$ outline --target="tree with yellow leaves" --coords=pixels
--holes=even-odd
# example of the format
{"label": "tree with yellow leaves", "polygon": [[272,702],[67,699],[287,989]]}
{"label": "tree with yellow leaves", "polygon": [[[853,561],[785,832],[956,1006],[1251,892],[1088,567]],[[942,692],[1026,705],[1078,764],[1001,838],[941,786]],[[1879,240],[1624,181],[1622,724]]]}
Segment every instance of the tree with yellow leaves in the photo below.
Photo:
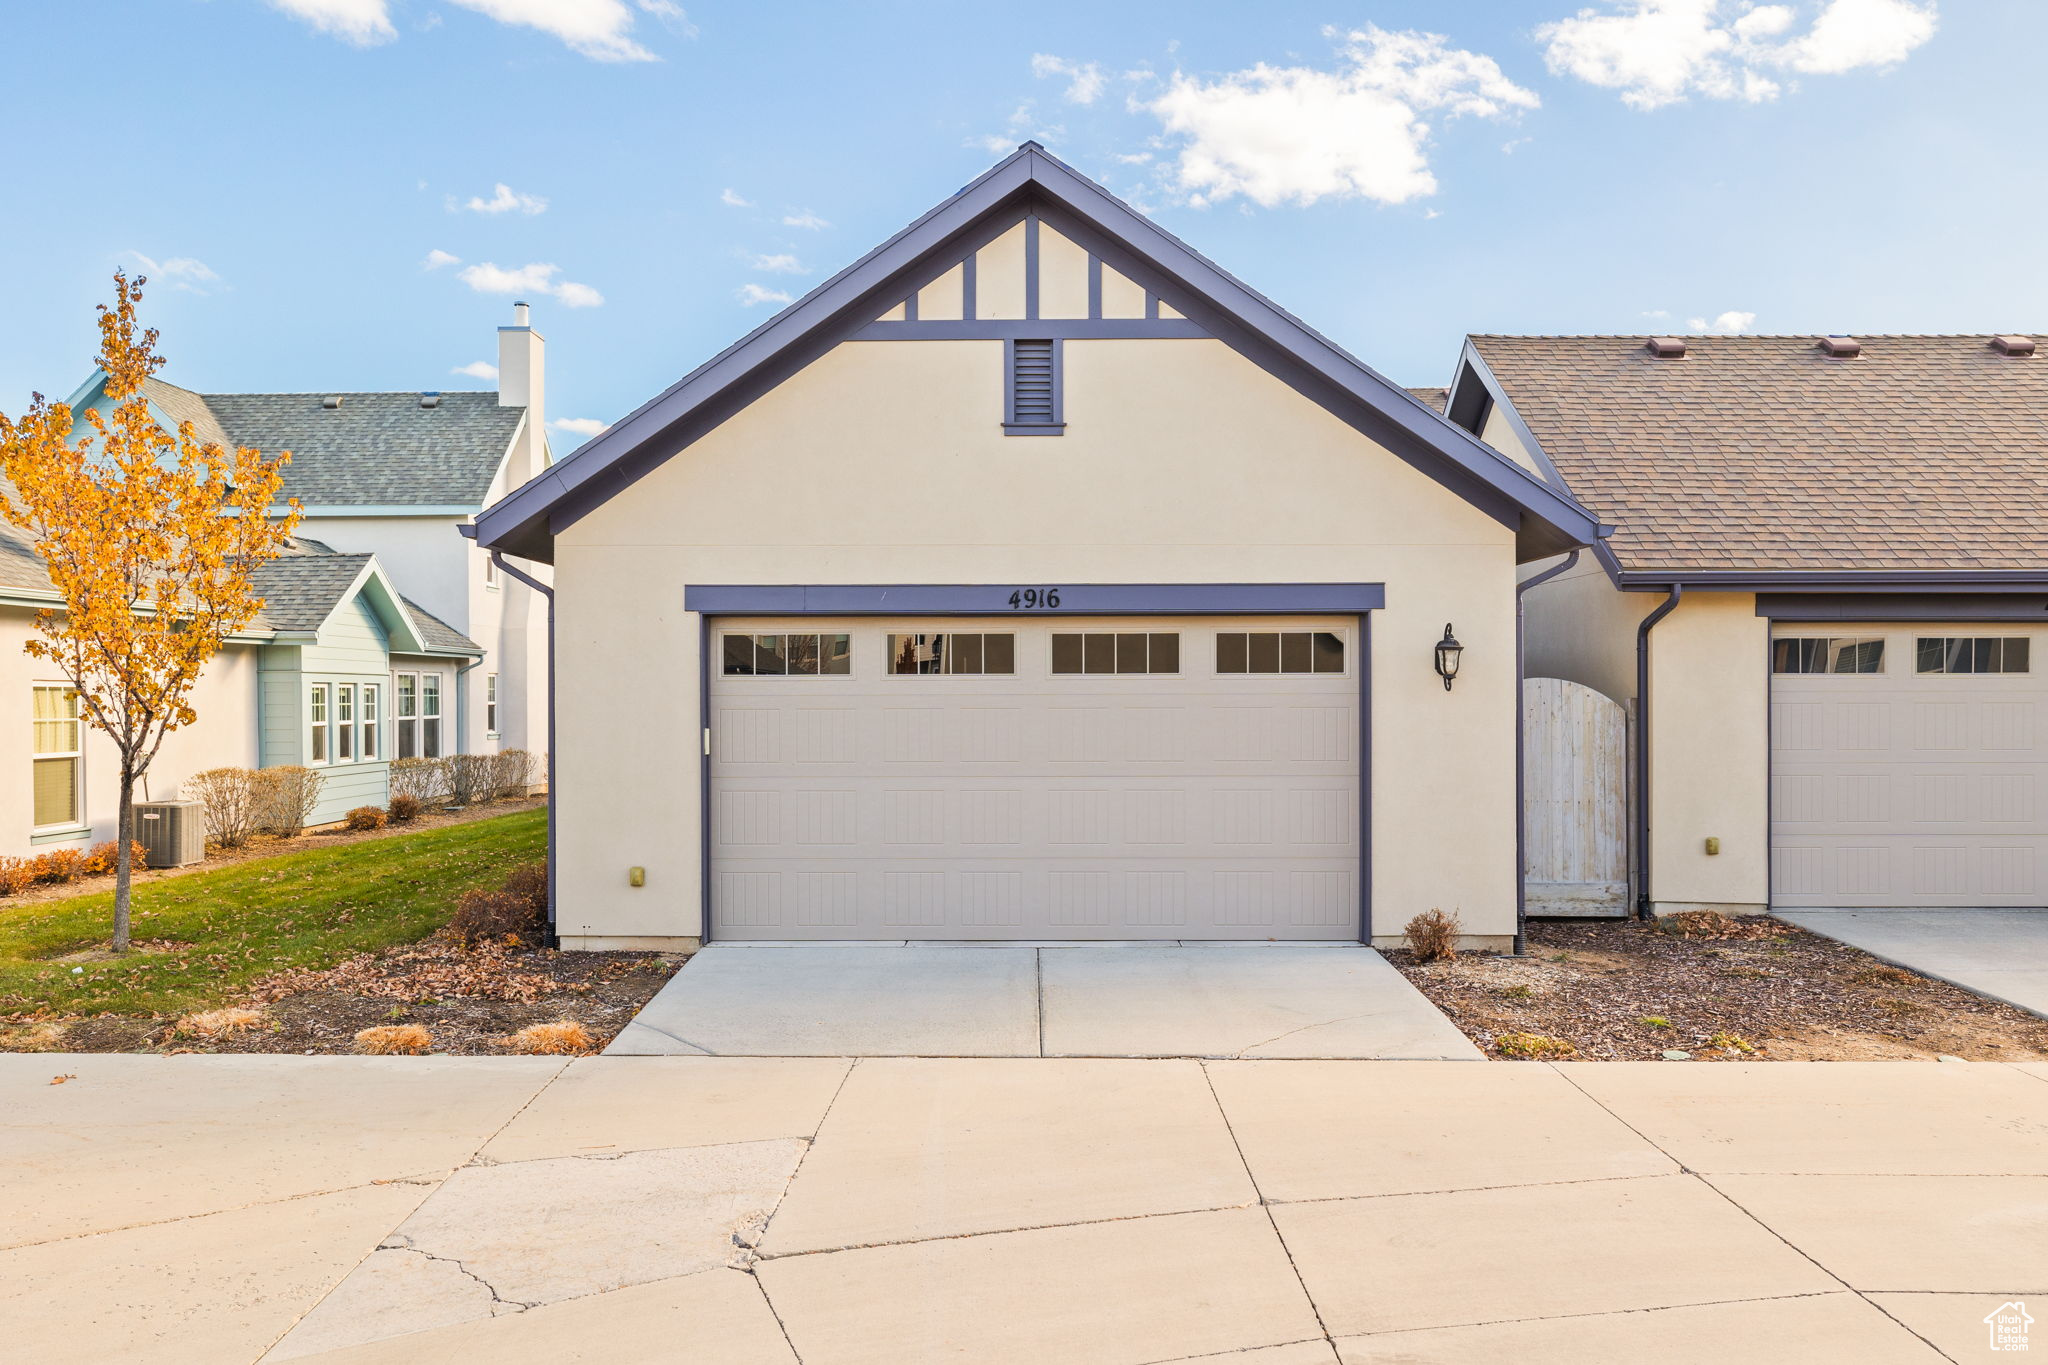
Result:
{"label": "tree with yellow leaves", "polygon": [[18,422],[0,412],[0,471],[11,485],[2,496],[6,517],[31,539],[63,606],[40,611],[26,653],[53,662],[75,687],[82,719],[114,741],[120,760],[114,952],[129,949],[135,787],[169,734],[196,722],[190,691],[227,638],[251,626],[262,609],[251,572],[286,548],[300,515],[296,501],[279,517],[272,517],[288,452],[266,461],[257,450],[199,442],[189,421],[168,432],[151,414],[143,382],[162,367],[156,328],[138,332],[136,311],[146,279],[115,273],[115,304],[99,306],[100,364],[111,415],[85,408],[89,433],[76,433],[72,409],[36,394]]}

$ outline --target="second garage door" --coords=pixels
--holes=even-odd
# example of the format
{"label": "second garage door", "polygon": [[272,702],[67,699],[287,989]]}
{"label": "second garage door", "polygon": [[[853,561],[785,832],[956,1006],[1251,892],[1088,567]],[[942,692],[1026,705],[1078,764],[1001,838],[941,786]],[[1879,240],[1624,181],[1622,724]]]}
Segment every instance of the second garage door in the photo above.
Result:
{"label": "second garage door", "polygon": [[714,620],[711,624],[711,906],[714,937],[730,939],[1352,939],[1360,926],[1360,650],[1356,618],[1175,618],[1124,620]]}

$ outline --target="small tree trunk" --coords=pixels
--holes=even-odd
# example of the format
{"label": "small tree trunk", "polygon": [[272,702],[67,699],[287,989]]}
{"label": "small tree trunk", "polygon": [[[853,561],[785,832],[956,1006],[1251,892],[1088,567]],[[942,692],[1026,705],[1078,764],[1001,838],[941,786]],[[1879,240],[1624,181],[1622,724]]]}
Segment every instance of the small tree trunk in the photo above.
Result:
{"label": "small tree trunk", "polygon": [[131,940],[131,908],[132,854],[135,818],[133,802],[135,775],[124,761],[120,782],[116,864],[115,909],[112,947],[116,954],[128,952]]}

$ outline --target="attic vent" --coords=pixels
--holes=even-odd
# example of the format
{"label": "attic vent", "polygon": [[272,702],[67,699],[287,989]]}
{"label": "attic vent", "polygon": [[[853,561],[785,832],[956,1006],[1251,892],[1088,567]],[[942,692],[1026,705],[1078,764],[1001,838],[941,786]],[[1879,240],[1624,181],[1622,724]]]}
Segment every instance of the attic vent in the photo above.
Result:
{"label": "attic vent", "polygon": [[2005,355],[2019,357],[2028,357],[2035,353],[2036,343],[2034,337],[2015,335],[1995,336],[1990,343],[1992,348]]}
{"label": "attic vent", "polygon": [[1836,335],[1819,338],[1816,347],[1832,358],[1857,358],[1860,354],[1860,341],[1852,337]]}
{"label": "attic vent", "polygon": [[343,399],[341,395],[323,397],[322,404],[323,409],[339,409],[342,405]]}
{"label": "attic vent", "polygon": [[440,392],[423,392],[418,405],[422,408],[429,409],[438,407],[441,401]]}
{"label": "attic vent", "polygon": [[1005,433],[1013,435],[1062,435],[1059,342],[1048,339],[1015,339],[1008,343],[1007,353]]}
{"label": "attic vent", "polygon": [[1684,338],[1666,336],[1648,338],[1644,348],[1659,359],[1680,359],[1685,357],[1687,348]]}

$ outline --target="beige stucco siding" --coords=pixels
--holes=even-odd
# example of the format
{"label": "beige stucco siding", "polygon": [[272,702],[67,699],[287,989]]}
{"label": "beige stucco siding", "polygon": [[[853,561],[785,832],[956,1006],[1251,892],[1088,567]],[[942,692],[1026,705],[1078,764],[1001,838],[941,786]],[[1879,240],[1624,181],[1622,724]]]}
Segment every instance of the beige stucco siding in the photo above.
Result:
{"label": "beige stucco siding", "polygon": [[[1564,574],[1528,590],[1524,600],[1527,676],[1560,678],[1586,685],[1617,701],[1631,702],[1636,690],[1635,632],[1641,620],[1664,599],[1661,593],[1629,593],[1620,591],[1591,551],[1584,551],[1575,565]],[[1522,577],[1532,577],[1557,565],[1555,558],[1521,566]]]}
{"label": "beige stucco siding", "polygon": [[[1432,905],[1460,912],[1473,933],[1509,933],[1514,910],[1513,534],[1216,341],[1102,340],[1065,343],[1065,437],[1004,438],[999,341],[845,343],[557,537],[561,925],[565,936],[651,936],[699,934],[698,620],[681,609],[686,583],[1385,582],[1387,606],[1372,619],[1373,887],[1376,927],[1386,933]],[[1431,648],[1448,620],[1468,647],[1457,689],[1447,694],[1431,669]],[[626,885],[632,866],[648,869],[644,890]]]}
{"label": "beige stucco siding", "polygon": [[1542,478],[1541,468],[1517,433],[1503,405],[1496,403],[1490,407],[1479,439]]}

